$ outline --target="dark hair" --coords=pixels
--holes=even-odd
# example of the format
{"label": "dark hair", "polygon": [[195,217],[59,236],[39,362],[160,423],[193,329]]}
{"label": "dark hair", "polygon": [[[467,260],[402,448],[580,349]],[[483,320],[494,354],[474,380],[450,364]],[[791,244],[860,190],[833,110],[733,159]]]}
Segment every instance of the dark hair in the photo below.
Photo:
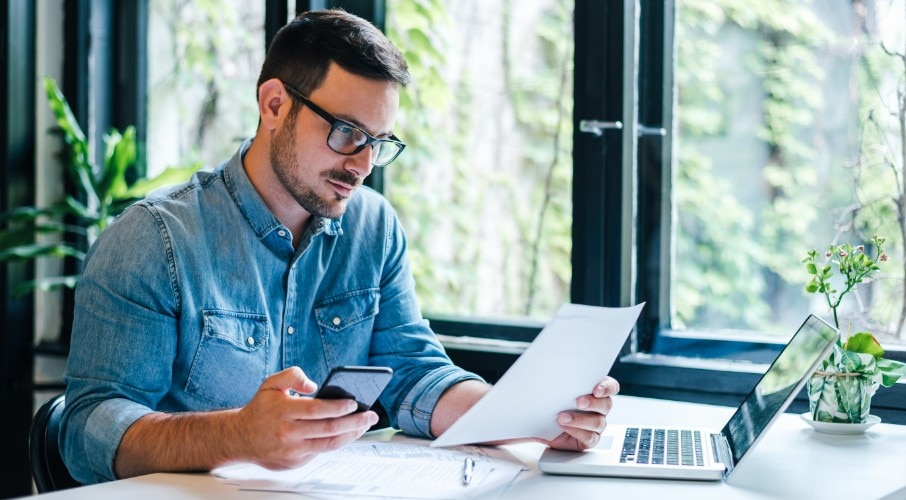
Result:
{"label": "dark hair", "polygon": [[293,86],[307,96],[320,85],[325,77],[331,62],[335,62],[345,70],[360,76],[380,81],[395,82],[404,87],[411,79],[405,59],[397,48],[374,25],[359,17],[339,9],[330,9],[302,13],[277,32],[267,53],[258,78],[257,87],[268,80],[277,78]]}

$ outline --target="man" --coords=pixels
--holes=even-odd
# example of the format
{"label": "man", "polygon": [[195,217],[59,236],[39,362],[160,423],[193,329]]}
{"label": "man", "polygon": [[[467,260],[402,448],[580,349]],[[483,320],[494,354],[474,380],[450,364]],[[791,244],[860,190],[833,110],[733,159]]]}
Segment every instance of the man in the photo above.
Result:
{"label": "man", "polygon": [[[258,80],[259,127],[253,141],[244,143],[233,158],[211,172],[200,172],[188,183],[133,205],[107,228],[91,251],[77,291],[61,445],[66,463],[76,480],[89,483],[161,471],[207,470],[228,462],[245,461],[276,469],[300,466],[320,452],[333,450],[360,437],[378,418],[374,412],[355,413],[354,401],[312,399],[297,394],[312,394],[333,366],[366,364],[392,367],[395,375],[380,399],[393,425],[414,436],[437,437],[488,391],[489,386],[477,376],[452,365],[418,310],[402,230],[394,212],[380,195],[360,186],[373,167],[387,165],[404,149],[392,132],[401,88],[410,80],[406,64],[398,50],[371,24],[339,10],[302,14],[276,35]],[[577,451],[596,444],[619,384],[609,377],[557,418],[564,432],[548,445]]]}

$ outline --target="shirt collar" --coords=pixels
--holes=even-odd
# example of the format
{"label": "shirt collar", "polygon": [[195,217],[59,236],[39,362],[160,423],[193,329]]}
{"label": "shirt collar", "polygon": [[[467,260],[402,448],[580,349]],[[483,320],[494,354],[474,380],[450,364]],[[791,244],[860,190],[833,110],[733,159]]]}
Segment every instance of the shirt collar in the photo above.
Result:
{"label": "shirt collar", "polygon": [[[245,140],[231,159],[225,164],[223,176],[226,187],[239,209],[259,238],[263,238],[272,231],[284,227],[276,217],[269,209],[249,179],[243,165],[243,160],[253,140],[253,138]],[[330,219],[314,215],[310,227],[316,235],[322,233],[329,235],[342,235],[342,216],[336,219]]]}

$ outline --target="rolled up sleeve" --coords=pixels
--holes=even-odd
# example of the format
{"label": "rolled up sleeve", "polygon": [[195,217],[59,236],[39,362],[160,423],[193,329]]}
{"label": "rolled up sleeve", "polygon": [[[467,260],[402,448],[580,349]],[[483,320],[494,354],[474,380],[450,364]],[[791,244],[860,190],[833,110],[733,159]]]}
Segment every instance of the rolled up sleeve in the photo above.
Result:
{"label": "rolled up sleeve", "polygon": [[110,399],[72,413],[76,416],[68,418],[65,425],[78,427],[82,431],[77,433],[62,433],[61,445],[70,459],[66,461],[71,474],[77,480],[83,483],[93,483],[114,480],[116,476],[113,464],[120,441],[128,428],[136,421],[153,410],[125,399]]}
{"label": "rolled up sleeve", "polygon": [[443,393],[454,384],[467,380],[477,380],[484,381],[478,376],[452,365],[432,371],[429,375],[422,378],[408,393],[400,406],[397,416],[397,424],[404,433],[416,436],[435,438],[430,431],[430,424],[433,413],[438,401]]}
{"label": "rolled up sleeve", "polygon": [[66,372],[66,403],[61,424],[60,446],[64,462],[76,480],[83,483],[94,483],[116,479],[113,464],[122,436],[136,420],[155,410],[171,385],[173,360],[176,352],[175,296],[168,273],[168,261],[161,249],[160,238],[153,220],[140,210],[131,210],[106,229],[89,255],[85,270],[76,289],[72,341]]}

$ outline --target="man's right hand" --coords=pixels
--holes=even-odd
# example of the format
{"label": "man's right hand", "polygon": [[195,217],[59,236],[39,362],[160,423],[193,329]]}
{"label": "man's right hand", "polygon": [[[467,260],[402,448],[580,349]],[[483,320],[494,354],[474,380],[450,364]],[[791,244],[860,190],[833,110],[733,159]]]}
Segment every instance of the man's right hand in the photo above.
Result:
{"label": "man's right hand", "polygon": [[204,412],[170,413],[155,412],[138,419],[124,434],[114,460],[114,466],[118,479],[157,472],[206,471],[231,462],[252,462],[270,469],[286,469],[300,466],[311,460],[317,453],[334,450],[360,437],[379,419],[373,411],[354,413],[358,406],[351,400],[330,400],[299,396],[293,393],[312,394],[318,387],[297,367],[292,367],[267,378],[249,403],[240,409]]}
{"label": "man's right hand", "polygon": [[379,420],[377,414],[372,411],[354,413],[357,408],[356,401],[320,399],[293,395],[293,393],[312,394],[317,390],[317,384],[310,380],[299,367],[291,367],[266,379],[253,398],[238,414],[236,431],[248,453],[247,460],[270,469],[286,469],[300,466],[312,459],[317,453],[334,450],[359,438]]}

